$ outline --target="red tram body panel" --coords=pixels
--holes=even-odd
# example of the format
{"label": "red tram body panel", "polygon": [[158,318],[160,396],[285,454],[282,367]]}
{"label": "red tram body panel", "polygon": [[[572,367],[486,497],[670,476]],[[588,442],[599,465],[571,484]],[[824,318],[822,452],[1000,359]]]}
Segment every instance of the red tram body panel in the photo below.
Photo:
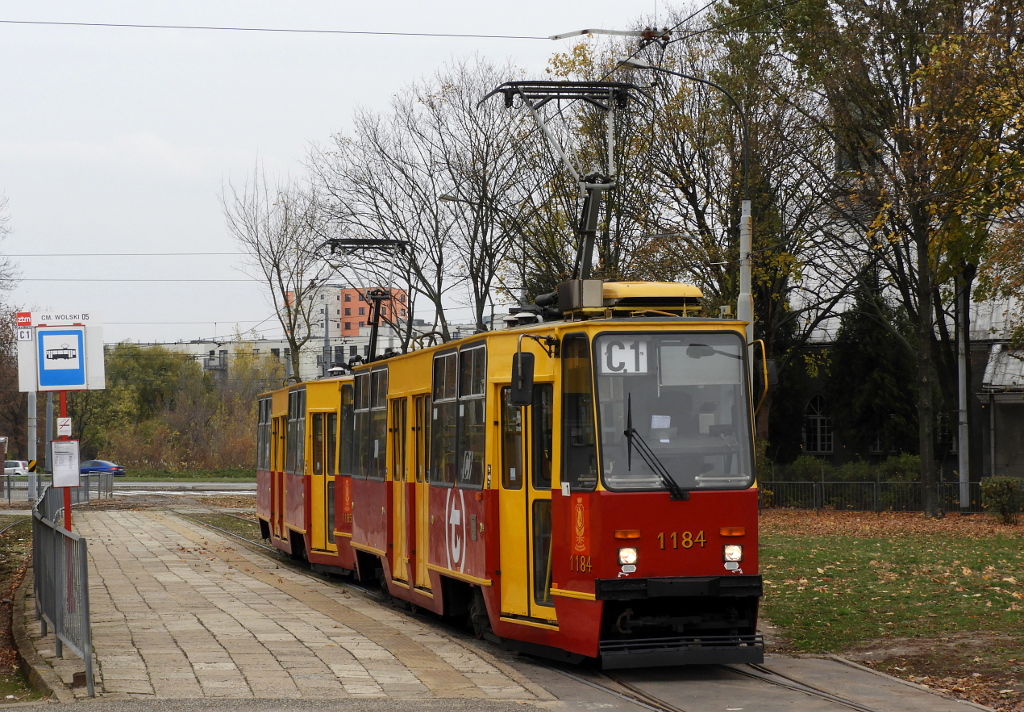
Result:
{"label": "red tram body panel", "polygon": [[494,636],[515,649],[572,660],[595,657],[608,667],[762,661],[763,643],[755,628],[761,592],[748,353],[741,322],[692,317],[699,291],[686,285],[604,283],[602,310],[567,314],[568,319],[491,332],[353,367],[351,375],[292,385],[259,397],[257,513],[264,536],[276,547],[319,568],[380,582],[391,596],[441,614],[465,618],[480,635]]}

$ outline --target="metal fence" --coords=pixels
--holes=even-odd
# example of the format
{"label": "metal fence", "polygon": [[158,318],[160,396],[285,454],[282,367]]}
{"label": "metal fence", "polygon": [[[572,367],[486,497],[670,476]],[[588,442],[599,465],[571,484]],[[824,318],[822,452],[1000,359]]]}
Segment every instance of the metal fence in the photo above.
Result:
{"label": "metal fence", "polygon": [[[919,482],[789,482],[763,481],[759,484],[759,500],[761,508],[784,508],[827,509],[839,511],[900,512],[912,512],[923,511],[923,485]],[[980,484],[975,482],[968,485],[963,507],[961,507],[961,485],[956,482],[943,482],[936,485],[937,500],[942,511],[964,511],[974,513],[983,511]]]}
{"label": "metal fence", "polygon": [[[31,473],[26,475],[3,474],[0,478],[0,499],[6,499],[8,504],[18,501],[34,502],[38,500],[46,487],[52,483],[52,477],[45,473]],[[72,504],[78,504],[96,499],[113,497],[113,475],[109,473],[91,473],[80,475],[81,487],[71,488]]]}
{"label": "metal fence", "polygon": [[60,489],[48,487],[33,507],[33,565],[36,614],[41,623],[42,636],[48,635],[48,627],[52,628],[56,641],[56,656],[62,656],[64,645],[84,660],[87,689],[89,696],[95,696],[92,641],[89,612],[87,543],[85,539],[65,529],[56,523],[63,513],[63,493]]}

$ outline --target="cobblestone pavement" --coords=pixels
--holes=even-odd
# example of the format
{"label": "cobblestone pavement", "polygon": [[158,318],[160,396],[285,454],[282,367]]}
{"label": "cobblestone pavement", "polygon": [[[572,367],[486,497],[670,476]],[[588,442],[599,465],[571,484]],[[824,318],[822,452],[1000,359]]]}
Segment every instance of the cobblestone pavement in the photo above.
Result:
{"label": "cobblestone pavement", "polygon": [[[75,530],[88,539],[90,559],[89,580],[97,696],[158,699],[184,698],[465,699],[543,703],[553,697],[496,658],[354,592],[289,569],[222,536],[166,512],[144,511],[76,511]],[[85,666],[70,653],[57,660],[53,636],[40,637],[28,597],[28,631],[37,655],[59,676],[59,698],[85,697],[85,687],[71,688],[74,673]]]}

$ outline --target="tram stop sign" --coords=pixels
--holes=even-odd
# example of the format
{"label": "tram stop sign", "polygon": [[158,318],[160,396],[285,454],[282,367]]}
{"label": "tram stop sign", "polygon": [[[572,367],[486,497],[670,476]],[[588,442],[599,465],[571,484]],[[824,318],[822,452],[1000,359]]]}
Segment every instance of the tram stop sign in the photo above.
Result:
{"label": "tram stop sign", "polygon": [[69,326],[65,327],[37,328],[37,359],[40,390],[48,390],[60,387],[71,389],[83,389],[87,387],[85,361],[85,326]]}
{"label": "tram stop sign", "polygon": [[34,392],[104,389],[105,385],[104,351],[101,328],[93,316],[85,312],[63,313],[42,313],[22,312],[17,315],[17,339],[19,391]]}

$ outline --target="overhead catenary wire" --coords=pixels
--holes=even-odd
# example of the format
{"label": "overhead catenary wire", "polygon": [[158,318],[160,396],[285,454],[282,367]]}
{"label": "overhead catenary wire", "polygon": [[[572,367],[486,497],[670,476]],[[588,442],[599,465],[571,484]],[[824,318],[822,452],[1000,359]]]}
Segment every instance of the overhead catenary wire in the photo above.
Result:
{"label": "overhead catenary wire", "polygon": [[68,21],[14,20],[0,20],[0,24],[19,25],[78,27],[101,28],[217,31],[264,33],[342,35],[357,35],[380,36],[485,39],[535,40],[549,41],[549,36],[533,36],[490,34],[477,33],[411,32],[368,30],[251,27],[233,26],[187,25],[128,23],[76,22]]}

